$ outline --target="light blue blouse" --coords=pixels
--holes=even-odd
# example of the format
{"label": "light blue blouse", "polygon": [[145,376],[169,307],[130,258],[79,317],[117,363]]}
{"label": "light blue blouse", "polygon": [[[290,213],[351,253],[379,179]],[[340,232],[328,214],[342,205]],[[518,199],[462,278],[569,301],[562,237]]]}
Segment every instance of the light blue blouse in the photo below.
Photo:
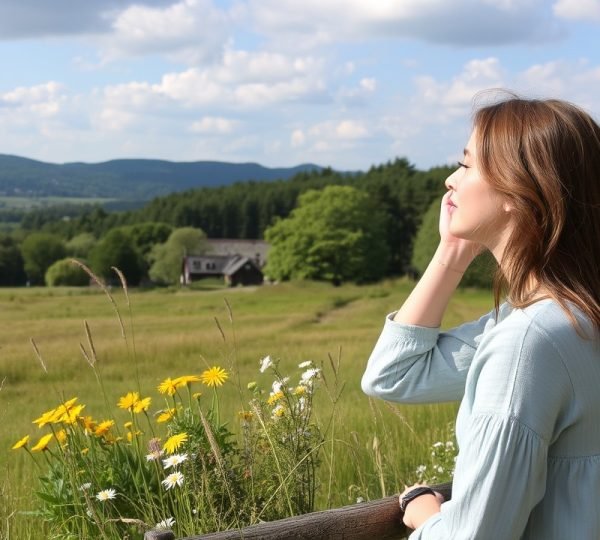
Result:
{"label": "light blue blouse", "polygon": [[524,539],[547,540],[600,540],[600,340],[588,320],[577,312],[576,316],[589,338],[585,339],[578,334],[565,312],[553,300],[543,300],[523,309],[514,309],[506,303],[501,306],[497,321],[494,312],[449,331],[395,323],[390,315],[369,360],[362,381],[363,391],[369,395],[397,402],[410,403],[462,400],[456,421],[456,435],[459,448],[454,477],[452,500],[444,503],[440,512],[430,518],[410,536],[410,540],[511,540]]}

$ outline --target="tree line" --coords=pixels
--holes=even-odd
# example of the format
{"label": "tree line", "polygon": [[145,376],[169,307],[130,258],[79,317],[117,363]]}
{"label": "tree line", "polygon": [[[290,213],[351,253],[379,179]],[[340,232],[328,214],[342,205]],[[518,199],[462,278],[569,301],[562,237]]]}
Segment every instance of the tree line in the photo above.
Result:
{"label": "tree line", "polygon": [[[411,272],[415,238],[427,211],[444,191],[443,181],[452,171],[447,167],[437,167],[424,171],[418,170],[405,159],[398,159],[355,174],[342,174],[329,168],[296,174],[291,179],[265,182],[247,181],[222,187],[196,189],[157,198],[137,210],[110,212],[99,206],[59,209],[50,207],[31,211],[24,215],[18,228],[0,238],[0,285],[65,283],[66,262],[62,271],[46,275],[51,265],[68,257],[75,257],[88,262],[103,278],[111,274],[110,265],[121,268],[132,285],[145,281],[164,283],[172,282],[176,272],[165,260],[180,260],[182,251],[189,253],[204,251],[206,238],[267,239],[274,247],[273,260],[266,268],[277,279],[304,277],[338,282],[349,280],[360,282]],[[299,230],[306,233],[303,239],[291,239]],[[352,260],[339,257],[341,253],[353,254]],[[363,252],[363,263],[357,263],[357,254]]]}

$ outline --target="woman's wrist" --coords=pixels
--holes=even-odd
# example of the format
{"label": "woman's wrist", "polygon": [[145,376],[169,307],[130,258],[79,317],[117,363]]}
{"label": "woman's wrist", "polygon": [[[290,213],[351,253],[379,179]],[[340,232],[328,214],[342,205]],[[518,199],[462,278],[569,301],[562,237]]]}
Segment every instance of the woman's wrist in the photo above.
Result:
{"label": "woman's wrist", "polygon": [[433,260],[436,264],[449,270],[457,273],[464,274],[472,262],[479,253],[479,248],[470,243],[464,246],[454,244],[440,243],[434,255]]}

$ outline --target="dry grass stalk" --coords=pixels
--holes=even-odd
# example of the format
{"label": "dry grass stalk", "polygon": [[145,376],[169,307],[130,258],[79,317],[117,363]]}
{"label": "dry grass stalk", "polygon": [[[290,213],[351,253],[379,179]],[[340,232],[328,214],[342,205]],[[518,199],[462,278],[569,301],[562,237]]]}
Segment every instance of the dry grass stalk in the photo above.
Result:
{"label": "dry grass stalk", "polygon": [[90,268],[80,261],[76,259],[70,259],[70,262],[78,266],[87,273],[90,278],[98,285],[107,296],[112,304],[118,319],[123,339],[127,340],[123,322],[117,305],[113,297],[105,284]]}
{"label": "dry grass stalk", "polygon": [[30,341],[33,347],[35,353],[45,373],[48,373],[46,365],[36,344],[33,338],[30,338]]}
{"label": "dry grass stalk", "polygon": [[88,362],[92,367],[97,361],[97,356],[95,348],[93,342],[90,329],[88,324],[86,320],[84,320],[84,327],[88,343],[89,348],[91,353],[91,362],[87,355],[85,355]]}
{"label": "dry grass stalk", "polygon": [[226,338],[223,330],[216,316],[214,319],[218,329],[219,329],[221,336],[224,342],[226,342]]}

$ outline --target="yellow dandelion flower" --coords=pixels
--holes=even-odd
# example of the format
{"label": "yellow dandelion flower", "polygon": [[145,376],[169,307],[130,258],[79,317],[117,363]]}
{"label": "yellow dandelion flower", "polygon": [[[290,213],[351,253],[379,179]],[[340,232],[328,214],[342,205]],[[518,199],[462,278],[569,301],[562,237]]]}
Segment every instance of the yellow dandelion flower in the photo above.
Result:
{"label": "yellow dandelion flower", "polygon": [[301,385],[300,385],[296,387],[293,392],[295,396],[301,396],[305,394],[307,390],[305,386]]}
{"label": "yellow dandelion flower", "polygon": [[133,439],[133,435],[131,431],[127,433],[127,440],[130,444],[131,443]]}
{"label": "yellow dandelion flower", "polygon": [[193,398],[198,400],[202,395],[202,393],[200,392],[195,392],[192,396]]}
{"label": "yellow dandelion flower", "polygon": [[182,376],[175,379],[173,381],[176,387],[182,387],[192,383],[193,382],[198,382],[201,380],[199,376],[193,375],[190,375],[186,376]]}
{"label": "yellow dandelion flower", "polygon": [[67,433],[65,429],[59,430],[61,431],[56,432],[56,438],[59,443],[60,444],[64,446],[66,442],[67,438]]}
{"label": "yellow dandelion flower", "polygon": [[278,391],[276,392],[271,394],[267,401],[268,404],[271,405],[275,404],[278,401],[284,397],[284,395],[282,391]]}
{"label": "yellow dandelion flower", "polygon": [[148,410],[150,406],[151,402],[151,397],[145,397],[147,398],[140,399],[133,407],[133,412],[138,414],[140,413]]}
{"label": "yellow dandelion flower", "polygon": [[158,423],[162,423],[166,422],[170,420],[174,417],[176,413],[176,409],[174,408],[171,408],[160,411],[159,417],[158,415],[157,420]]}
{"label": "yellow dandelion flower", "polygon": [[140,399],[139,392],[130,392],[120,398],[118,404],[117,404],[119,408],[131,411]]}
{"label": "yellow dandelion flower", "polygon": [[32,422],[33,423],[37,424],[39,428],[41,428],[48,424],[53,422],[57,414],[57,409],[53,409],[45,412],[43,414]]}
{"label": "yellow dandelion flower", "polygon": [[170,454],[175,453],[183,443],[187,441],[188,437],[187,433],[183,432],[172,436],[166,441],[163,447],[164,451]]}
{"label": "yellow dandelion flower", "polygon": [[84,417],[79,417],[78,419],[80,423],[84,430],[85,434],[90,434],[94,432],[96,428],[96,423],[91,416],[86,416]]}
{"label": "yellow dandelion flower", "polygon": [[284,416],[286,411],[284,406],[280,404],[273,409],[272,413],[272,417],[275,418],[280,418]]}
{"label": "yellow dandelion flower", "polygon": [[251,411],[239,411],[238,414],[239,418],[244,421],[249,422],[253,419],[254,415]]}
{"label": "yellow dandelion flower", "polygon": [[229,376],[227,372],[222,368],[214,366],[209,369],[204,371],[201,375],[201,381],[206,385],[212,387],[222,386]]}
{"label": "yellow dandelion flower", "polygon": [[104,420],[98,424],[94,431],[94,435],[98,437],[100,437],[106,435],[109,431],[112,426],[114,426],[114,421],[112,420]]}
{"label": "yellow dandelion flower", "polygon": [[174,380],[170,378],[163,380],[157,388],[159,393],[168,395],[173,396],[176,392],[177,387],[176,382],[177,379]]}
{"label": "yellow dandelion flower", "polygon": [[86,447],[81,450],[81,455],[85,455],[89,452],[89,448]]}
{"label": "yellow dandelion flower", "polygon": [[54,423],[63,423],[71,425],[75,423],[80,415],[81,412],[86,405],[80,404],[73,407],[66,408],[60,407],[56,410],[57,417],[54,421]]}
{"label": "yellow dandelion flower", "polygon": [[28,444],[29,438],[30,438],[29,435],[27,435],[15,443],[12,447],[13,451],[14,450],[24,447]]}
{"label": "yellow dandelion flower", "polygon": [[43,451],[47,449],[49,443],[54,436],[52,433],[51,433],[41,437],[35,446],[31,448],[31,451]]}

